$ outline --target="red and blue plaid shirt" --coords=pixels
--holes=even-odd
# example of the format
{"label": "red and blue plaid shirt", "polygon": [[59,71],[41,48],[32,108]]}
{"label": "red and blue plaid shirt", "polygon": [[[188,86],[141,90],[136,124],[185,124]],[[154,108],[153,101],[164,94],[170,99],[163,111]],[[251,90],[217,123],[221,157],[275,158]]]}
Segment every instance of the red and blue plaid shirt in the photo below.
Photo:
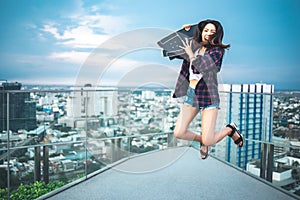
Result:
{"label": "red and blue plaid shirt", "polygon": [[[202,77],[197,84],[195,89],[195,93],[194,104],[197,103],[198,107],[201,108],[205,107],[209,105],[215,104],[220,102],[218,88],[217,72],[219,72],[221,68],[222,61],[224,53],[224,49],[220,47],[215,46],[215,47],[208,48],[205,52],[203,56],[197,56],[192,62],[192,68],[195,73],[201,73]],[[178,78],[173,96],[175,98],[185,96],[189,85],[189,69],[190,63],[186,60],[184,60],[181,67],[180,73]]]}

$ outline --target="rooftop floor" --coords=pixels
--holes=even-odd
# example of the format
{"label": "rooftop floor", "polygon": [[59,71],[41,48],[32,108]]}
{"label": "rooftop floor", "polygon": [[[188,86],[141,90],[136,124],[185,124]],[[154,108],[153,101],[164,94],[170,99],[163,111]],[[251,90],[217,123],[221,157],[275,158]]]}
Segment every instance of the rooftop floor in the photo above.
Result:
{"label": "rooftop floor", "polygon": [[257,199],[288,200],[294,198],[266,183],[248,174],[222,162],[212,157],[208,157],[205,161],[199,157],[199,152],[195,148],[189,147],[182,147],[180,148],[171,148],[164,150],[138,156],[128,159],[115,166],[57,194],[48,198],[52,200],[81,199],[102,199],[165,199],[227,199]]}

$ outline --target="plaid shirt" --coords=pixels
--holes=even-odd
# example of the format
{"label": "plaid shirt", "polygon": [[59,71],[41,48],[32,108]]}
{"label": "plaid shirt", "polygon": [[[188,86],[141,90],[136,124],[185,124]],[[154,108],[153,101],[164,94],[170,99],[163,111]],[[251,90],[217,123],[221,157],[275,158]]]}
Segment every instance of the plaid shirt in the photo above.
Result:
{"label": "plaid shirt", "polygon": [[[202,77],[196,86],[195,91],[194,104],[196,103],[200,109],[201,108],[213,104],[219,103],[220,102],[218,89],[217,72],[219,72],[221,68],[222,61],[224,53],[224,49],[220,47],[211,47],[206,50],[204,56],[197,56],[192,62],[192,68],[195,73],[201,73]],[[185,59],[182,64],[180,73],[178,78],[173,96],[175,98],[185,96],[189,85],[189,67],[190,63]]]}

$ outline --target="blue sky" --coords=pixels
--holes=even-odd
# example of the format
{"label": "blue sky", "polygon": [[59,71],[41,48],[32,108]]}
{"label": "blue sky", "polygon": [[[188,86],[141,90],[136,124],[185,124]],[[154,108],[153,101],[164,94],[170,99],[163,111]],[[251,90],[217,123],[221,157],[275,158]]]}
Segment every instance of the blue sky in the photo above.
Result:
{"label": "blue sky", "polygon": [[[16,0],[0,0],[0,20],[1,24],[0,39],[0,78],[24,83],[51,84],[74,84],[90,55],[104,43],[135,30],[151,28],[165,30],[177,30],[184,24],[189,23],[193,24],[205,19],[216,19],[222,23],[225,33],[223,41],[231,44],[230,50],[226,51],[220,76],[223,83],[254,83],[261,82],[275,85],[275,89],[285,89],[300,90],[300,65],[298,51],[300,44],[300,12],[300,0],[258,0],[240,1],[236,0],[220,1],[215,0],[205,1],[198,0],[170,1],[112,0],[108,1],[90,0],[53,0],[49,1],[33,0],[20,1]],[[170,61],[162,57],[159,48],[146,48],[132,51],[114,60],[104,76],[97,74],[98,79],[110,80],[106,83],[114,84],[114,79],[120,79],[138,66],[154,65],[167,65],[174,70],[179,70],[180,64],[179,60]],[[168,77],[175,85],[176,77]],[[131,43],[140,41],[126,41]]]}

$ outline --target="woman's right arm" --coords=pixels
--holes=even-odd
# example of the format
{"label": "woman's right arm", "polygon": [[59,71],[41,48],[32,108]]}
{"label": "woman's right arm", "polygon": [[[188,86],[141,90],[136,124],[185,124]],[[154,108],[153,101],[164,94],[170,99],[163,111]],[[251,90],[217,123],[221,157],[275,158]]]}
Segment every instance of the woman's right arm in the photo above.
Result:
{"label": "woman's right arm", "polygon": [[203,56],[198,56],[194,59],[191,61],[193,66],[199,73],[204,73],[210,71],[214,71],[216,72],[220,71],[221,66],[224,52],[224,49],[220,47],[213,47],[205,52]]}

